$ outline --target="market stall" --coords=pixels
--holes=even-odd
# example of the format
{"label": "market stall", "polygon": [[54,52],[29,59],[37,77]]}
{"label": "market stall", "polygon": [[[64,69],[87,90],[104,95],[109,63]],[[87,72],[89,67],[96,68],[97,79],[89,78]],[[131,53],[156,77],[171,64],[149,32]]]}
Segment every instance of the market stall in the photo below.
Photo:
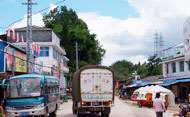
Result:
{"label": "market stall", "polygon": [[152,106],[153,100],[155,99],[156,93],[160,93],[161,95],[161,97],[160,97],[165,103],[166,107],[171,106],[175,106],[175,100],[174,102],[175,97],[173,93],[171,93],[173,92],[165,88],[158,85],[154,86],[150,86],[142,87],[134,91],[134,94],[137,94],[138,92],[137,101],[140,106]]}

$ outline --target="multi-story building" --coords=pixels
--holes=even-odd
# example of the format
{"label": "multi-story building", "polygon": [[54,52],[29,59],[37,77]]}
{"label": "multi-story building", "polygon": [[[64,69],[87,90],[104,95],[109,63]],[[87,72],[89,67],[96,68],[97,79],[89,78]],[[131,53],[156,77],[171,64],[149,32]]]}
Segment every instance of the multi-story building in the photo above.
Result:
{"label": "multi-story building", "polygon": [[[56,75],[58,75],[58,71],[64,71],[64,73],[68,73],[69,69],[67,65],[68,59],[66,56],[66,53],[64,48],[60,46],[60,40],[58,36],[49,28],[40,27],[36,26],[32,26],[32,41],[34,42],[36,47],[39,48],[39,54],[38,52],[33,50],[33,54],[36,55],[35,63],[38,64],[33,66],[34,70],[34,72],[41,72]],[[24,28],[18,28],[16,29],[12,32],[15,37],[14,38],[10,37],[8,37],[8,41],[9,41],[15,45],[20,47],[26,50],[27,45],[26,42],[26,27],[22,27]],[[38,66],[43,66],[42,68]]]}
{"label": "multi-story building", "polygon": [[190,92],[190,62],[186,62],[185,60],[184,51],[184,44],[181,44],[174,46],[164,50],[164,56],[162,64],[163,64],[163,86],[165,86],[172,90],[176,97],[181,100],[184,101],[186,100],[184,99],[188,99],[188,95]]}

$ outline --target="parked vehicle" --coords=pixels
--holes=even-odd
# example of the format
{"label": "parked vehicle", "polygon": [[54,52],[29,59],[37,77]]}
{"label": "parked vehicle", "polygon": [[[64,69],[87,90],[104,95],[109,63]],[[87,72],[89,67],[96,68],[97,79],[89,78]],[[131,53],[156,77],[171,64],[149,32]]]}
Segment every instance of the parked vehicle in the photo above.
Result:
{"label": "parked vehicle", "polygon": [[56,117],[56,110],[58,109],[59,103],[59,82],[57,78],[56,77],[41,75],[31,74],[27,74],[25,75],[21,75],[13,77],[3,80],[2,85],[5,93],[4,106],[6,114],[7,117],[26,116],[41,115],[48,116],[48,114],[52,117]]}
{"label": "parked vehicle", "polygon": [[130,98],[132,101],[137,101],[137,99],[139,94],[140,93],[136,92],[132,94]]}
{"label": "parked vehicle", "polygon": [[190,106],[188,105],[180,105],[179,108],[180,108],[179,117],[189,117],[190,113]]}
{"label": "parked vehicle", "polygon": [[84,67],[79,70],[74,74],[72,82],[72,91],[73,109],[73,113],[76,114],[78,115],[76,116],[81,116],[82,113],[90,112],[91,113],[97,113],[101,112],[101,115],[107,117],[108,117],[111,111],[111,107],[114,103],[114,76],[113,72],[110,68],[102,66],[87,66],[85,67]]}

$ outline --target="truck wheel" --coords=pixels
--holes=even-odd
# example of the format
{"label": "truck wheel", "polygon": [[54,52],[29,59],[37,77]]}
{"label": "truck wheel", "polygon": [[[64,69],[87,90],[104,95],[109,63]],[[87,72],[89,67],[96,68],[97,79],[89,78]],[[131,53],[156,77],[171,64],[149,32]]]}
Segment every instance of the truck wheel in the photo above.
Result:
{"label": "truck wheel", "polygon": [[101,114],[101,117],[109,117],[109,114]]}
{"label": "truck wheel", "polygon": [[77,114],[77,105],[76,104],[78,103],[73,102],[72,108],[73,114]]}
{"label": "truck wheel", "polygon": [[81,112],[80,114],[80,109],[78,109],[77,113],[77,117],[82,117]]}

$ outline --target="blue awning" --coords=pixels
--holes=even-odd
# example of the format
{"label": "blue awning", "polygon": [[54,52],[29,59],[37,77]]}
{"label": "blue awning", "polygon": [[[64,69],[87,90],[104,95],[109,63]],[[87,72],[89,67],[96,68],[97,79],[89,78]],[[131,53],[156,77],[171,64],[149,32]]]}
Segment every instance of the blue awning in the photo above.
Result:
{"label": "blue awning", "polygon": [[161,84],[159,85],[163,86],[167,86],[172,85],[178,83],[190,82],[190,78],[185,78],[187,79],[178,79],[170,80],[166,80]]}

